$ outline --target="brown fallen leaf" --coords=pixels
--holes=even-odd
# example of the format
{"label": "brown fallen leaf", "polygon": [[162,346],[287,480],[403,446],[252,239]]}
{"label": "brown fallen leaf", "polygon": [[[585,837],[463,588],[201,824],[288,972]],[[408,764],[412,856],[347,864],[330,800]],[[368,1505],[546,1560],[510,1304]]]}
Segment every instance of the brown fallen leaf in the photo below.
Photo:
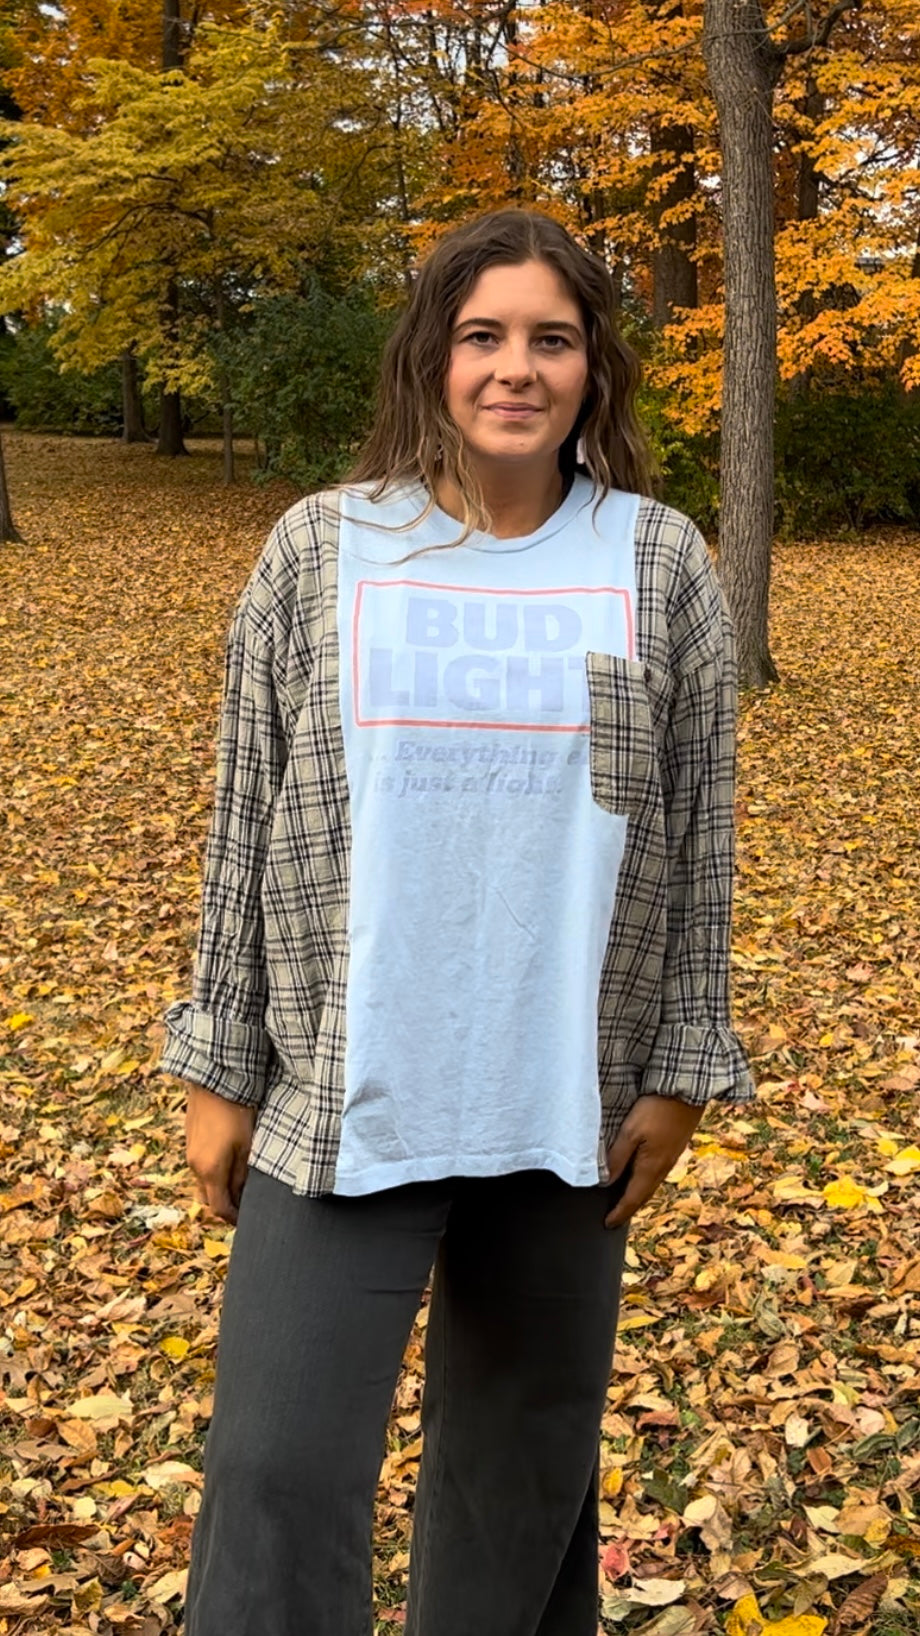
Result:
{"label": "brown fallen leaf", "polygon": [[60,1548],[68,1548],[79,1544],[99,1533],[99,1525],[69,1523],[65,1522],[51,1522],[34,1525],[23,1530],[14,1537],[11,1543],[14,1550],[18,1550],[39,1545],[50,1545]]}
{"label": "brown fallen leaf", "polygon": [[888,1580],[887,1573],[881,1572],[870,1577],[848,1595],[838,1609],[831,1630],[830,1636],[838,1636],[838,1632],[843,1632],[856,1626],[865,1624],[874,1614],[877,1604],[885,1590]]}

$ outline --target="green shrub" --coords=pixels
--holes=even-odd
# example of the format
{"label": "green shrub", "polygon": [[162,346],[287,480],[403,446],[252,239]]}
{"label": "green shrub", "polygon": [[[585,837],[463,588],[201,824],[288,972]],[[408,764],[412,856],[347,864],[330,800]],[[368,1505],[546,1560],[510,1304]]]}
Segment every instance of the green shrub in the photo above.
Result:
{"label": "green shrub", "polygon": [[920,522],[920,394],[905,395],[894,380],[846,390],[811,389],[802,393],[782,392],[778,400],[776,423],[776,493],[778,530],[790,536],[832,534],[844,529],[857,531],[878,523]]}
{"label": "green shrub", "polygon": [[717,434],[687,434],[668,415],[668,401],[664,393],[645,384],[641,389],[638,406],[640,417],[651,442],[661,475],[659,493],[662,500],[691,518],[705,535],[714,536],[718,527],[719,446]]}
{"label": "green shrub", "polygon": [[306,491],[339,479],[369,427],[381,352],[393,320],[378,313],[369,296],[358,288],[335,296],[312,278],[301,296],[281,296],[257,301],[247,324],[221,340],[215,349],[218,365],[226,371],[237,422],[264,446],[263,467],[266,474],[284,476]]}
{"label": "green shrub", "polygon": [[119,366],[114,363],[89,374],[61,370],[52,349],[53,323],[47,322],[33,327],[23,328],[7,337],[0,351],[0,387],[20,428],[87,435],[117,435],[121,426],[121,390]]}

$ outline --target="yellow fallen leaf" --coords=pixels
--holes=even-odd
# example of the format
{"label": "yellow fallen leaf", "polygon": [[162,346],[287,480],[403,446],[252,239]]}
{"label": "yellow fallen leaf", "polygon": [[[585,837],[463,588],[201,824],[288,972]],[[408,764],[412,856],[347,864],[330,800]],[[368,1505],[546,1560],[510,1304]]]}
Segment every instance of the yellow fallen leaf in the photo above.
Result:
{"label": "yellow fallen leaf", "polygon": [[606,1499],[614,1498],[619,1494],[623,1486],[624,1476],[622,1468],[616,1467],[608,1469],[604,1474],[601,1483],[601,1492]]}
{"label": "yellow fallen leaf", "polygon": [[224,1240],[220,1240],[210,1237],[205,1237],[203,1241],[203,1246],[206,1253],[210,1258],[217,1259],[229,1256],[230,1250],[230,1244]]}
{"label": "yellow fallen leaf", "polygon": [[619,1333],[644,1327],[661,1321],[661,1315],[653,1315],[645,1313],[635,1313],[626,1315],[619,1319],[617,1327]]}
{"label": "yellow fallen leaf", "polygon": [[829,1183],[823,1188],[822,1193],[825,1202],[832,1208],[850,1209],[858,1207],[866,1202],[867,1196],[866,1190],[850,1176],[844,1176],[839,1179]]}
{"label": "yellow fallen leaf", "polygon": [[839,1509],[833,1506],[827,1504],[815,1506],[804,1505],[803,1509],[812,1525],[817,1531],[834,1533],[839,1532],[838,1525]]}
{"label": "yellow fallen leaf", "polygon": [[881,1155],[889,1158],[894,1156],[899,1150],[898,1143],[895,1139],[888,1137],[883,1137],[878,1140],[877,1146],[877,1150]]}
{"label": "yellow fallen leaf", "polygon": [[175,1361],[183,1361],[190,1348],[190,1343],[187,1339],[177,1336],[168,1336],[160,1342],[160,1350]]}
{"label": "yellow fallen leaf", "polygon": [[765,1627],[764,1636],[822,1636],[827,1627],[827,1620],[821,1616],[810,1614],[790,1616],[776,1622],[769,1622]]}
{"label": "yellow fallen leaf", "polygon": [[101,1607],[103,1599],[103,1590],[99,1577],[94,1577],[74,1589],[72,1593],[72,1604],[74,1609],[82,1614],[97,1610]]}
{"label": "yellow fallen leaf", "polygon": [[899,1151],[885,1167],[886,1172],[897,1175],[907,1175],[920,1171],[920,1149],[914,1144]]}
{"label": "yellow fallen leaf", "polygon": [[742,1597],[734,1606],[727,1618],[725,1628],[726,1636],[759,1636],[766,1622],[760,1611],[756,1598],[752,1593]]}
{"label": "yellow fallen leaf", "polygon": [[9,1031],[14,1032],[19,1031],[35,1020],[33,1015],[25,1012],[17,1012],[8,1018],[6,1025]]}
{"label": "yellow fallen leaf", "polygon": [[111,1481],[102,1482],[95,1486],[97,1491],[105,1497],[116,1499],[134,1496],[140,1492],[138,1488],[120,1477]]}

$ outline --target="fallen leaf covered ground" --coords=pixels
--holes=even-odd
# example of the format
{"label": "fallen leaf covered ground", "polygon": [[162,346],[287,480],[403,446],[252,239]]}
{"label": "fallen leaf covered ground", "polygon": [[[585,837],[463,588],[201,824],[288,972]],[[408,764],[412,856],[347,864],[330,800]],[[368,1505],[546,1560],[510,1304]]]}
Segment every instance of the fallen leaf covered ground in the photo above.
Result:
{"label": "fallen leaf covered ground", "polygon": [[[783,686],[746,702],[741,724],[735,978],[737,1016],[759,1080],[759,1101],[734,1113],[711,1108],[690,1150],[631,1235],[618,1347],[603,1427],[600,1567],[604,1629],[645,1635],[900,1636],[920,1630],[920,1236],[918,1230],[920,1039],[920,844],[917,794],[920,544],[915,534],[783,547],[774,571],[774,643]],[[188,461],[160,462],[150,449],[5,433],[12,494],[25,544],[0,547],[0,777],[4,794],[0,974],[0,1414],[0,1635],[151,1636],[177,1631],[211,1395],[220,1290],[233,1234],[199,1209],[183,1159],[181,1090],[154,1074],[165,1006],[188,991],[227,622],[269,526],[293,496],[283,486],[221,488],[217,448],[201,443]],[[380,1492],[376,1553],[379,1632],[394,1636],[402,1622],[423,1371],[424,1308],[401,1373]]]}

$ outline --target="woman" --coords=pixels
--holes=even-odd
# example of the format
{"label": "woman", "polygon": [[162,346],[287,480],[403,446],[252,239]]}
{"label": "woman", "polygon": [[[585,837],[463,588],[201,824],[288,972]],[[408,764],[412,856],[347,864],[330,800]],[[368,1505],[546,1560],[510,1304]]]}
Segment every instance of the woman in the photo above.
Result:
{"label": "woman", "polygon": [[639,365],[615,331],[612,282],[604,266],[543,215],[505,210],[449,232],[426,261],[384,359],[376,425],[347,486],[295,504],[274,528],[235,613],[227,648],[215,813],[208,845],[193,1001],[170,1008],[163,1069],[189,1081],[187,1150],[203,1202],[237,1227],[224,1298],[215,1402],[188,1588],[187,1636],[366,1636],[372,1627],[371,1518],[386,1426],[404,1345],[433,1263],[420,1467],[408,1595],[409,1636],[595,1636],[597,1625],[597,1460],[628,1221],[667,1175],[711,1099],[747,1100],[752,1086],[728,1013],[735,684],[731,633],[703,540],[686,518],[650,500],[649,456],[633,410]]}

